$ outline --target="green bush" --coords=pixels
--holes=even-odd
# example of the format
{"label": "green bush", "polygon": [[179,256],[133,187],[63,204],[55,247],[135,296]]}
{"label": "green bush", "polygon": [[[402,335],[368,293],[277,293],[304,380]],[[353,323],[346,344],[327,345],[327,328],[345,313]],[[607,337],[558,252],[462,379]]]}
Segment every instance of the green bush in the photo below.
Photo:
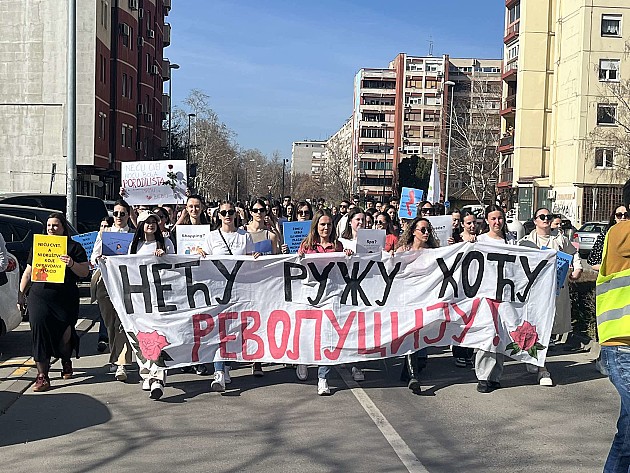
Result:
{"label": "green bush", "polygon": [[597,331],[595,307],[595,281],[586,281],[582,282],[572,283],[569,286],[571,305],[573,332],[577,334],[583,334],[594,340],[597,338]]}

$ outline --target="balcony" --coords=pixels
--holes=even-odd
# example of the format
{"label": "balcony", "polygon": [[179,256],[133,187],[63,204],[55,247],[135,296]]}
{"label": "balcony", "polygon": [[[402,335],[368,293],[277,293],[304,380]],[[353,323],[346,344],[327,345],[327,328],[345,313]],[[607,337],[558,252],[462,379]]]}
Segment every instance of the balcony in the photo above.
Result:
{"label": "balcony", "polygon": [[520,20],[515,21],[517,22],[510,24],[506,30],[504,38],[504,43],[507,44],[514,40],[514,39],[518,37],[519,33],[520,24]]}
{"label": "balcony", "polygon": [[511,95],[502,101],[502,107],[500,111],[500,115],[503,116],[514,114],[516,106],[516,95]]}
{"label": "balcony", "polygon": [[170,61],[167,59],[163,59],[162,64],[162,75],[163,81],[167,81],[171,79],[171,74]]}
{"label": "balcony", "polygon": [[170,45],[171,39],[171,26],[168,22],[164,24],[163,35],[163,43],[164,47],[166,47]]}
{"label": "balcony", "polygon": [[170,97],[168,94],[164,93],[162,95],[162,112],[164,113],[168,113],[170,110]]}
{"label": "balcony", "polygon": [[513,180],[513,168],[503,168],[500,173],[499,180],[497,187],[509,187],[511,184]]}
{"label": "balcony", "polygon": [[510,152],[513,150],[514,146],[514,136],[512,135],[507,135],[500,139],[499,144],[498,151],[501,153],[505,153]]}
{"label": "balcony", "polygon": [[520,0],[505,0],[506,9],[507,8],[509,8],[516,4],[520,2]]}
{"label": "balcony", "polygon": [[518,68],[518,61],[516,60],[505,64],[502,76],[502,80],[508,82],[512,81],[516,81],[516,79]]}

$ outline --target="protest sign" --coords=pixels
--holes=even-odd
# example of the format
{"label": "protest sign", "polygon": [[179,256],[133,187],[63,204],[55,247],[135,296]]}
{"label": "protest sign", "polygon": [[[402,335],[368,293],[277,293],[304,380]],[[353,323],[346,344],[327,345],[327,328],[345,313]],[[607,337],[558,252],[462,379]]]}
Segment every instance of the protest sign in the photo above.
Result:
{"label": "protest sign", "polygon": [[67,236],[41,235],[37,234],[33,236],[33,253],[31,281],[36,282],[63,283],[65,278],[65,270],[67,266],[59,257],[67,254]]}
{"label": "protest sign", "polygon": [[311,221],[306,221],[302,222],[283,222],[283,228],[284,242],[289,248],[289,253],[297,253],[301,243],[306,236],[307,236],[310,229]]}
{"label": "protest sign", "polygon": [[121,180],[126,202],[131,205],[155,205],[163,203],[185,203],[187,183],[186,160],[166,160],[164,161],[137,161],[121,163]]}
{"label": "protest sign", "polygon": [[384,249],[386,237],[386,233],[385,230],[366,229],[359,229],[357,232],[356,253],[362,254],[373,253],[380,253]]}
{"label": "protest sign", "polygon": [[419,189],[403,187],[401,193],[399,210],[398,214],[398,218],[413,219],[418,216],[418,205],[423,199],[423,191]]}
{"label": "protest sign", "polygon": [[266,239],[255,243],[254,246],[254,251],[263,255],[271,255],[272,253],[272,242],[270,239]]}
{"label": "protest sign", "polygon": [[300,256],[225,256],[202,259],[190,256],[163,256],[131,255],[107,259],[103,266],[103,278],[112,302],[139,358],[153,361],[158,366],[177,367],[220,360],[251,361],[299,364],[334,364],[405,355],[427,346],[459,345],[507,354],[517,360],[543,366],[555,312],[556,259],[554,253],[506,245],[499,246],[480,242],[456,244],[441,248],[391,255],[384,253],[346,257],[342,252]]}
{"label": "protest sign", "polygon": [[210,225],[176,225],[177,253],[179,255],[187,255],[191,254],[196,255],[199,248],[203,248],[203,244],[210,232]]}
{"label": "protest sign", "polygon": [[559,295],[560,291],[564,286],[569,270],[571,264],[573,259],[572,255],[565,253],[561,251],[557,251],[556,257],[557,259],[557,274],[556,291],[556,295]]}
{"label": "protest sign", "polygon": [[82,234],[72,236],[71,238],[82,246],[86,252],[88,261],[90,261],[94,246],[98,234],[95,230],[94,232],[90,232]]}
{"label": "protest sign", "polygon": [[102,255],[107,256],[123,255],[127,254],[135,233],[111,232],[104,232],[101,234],[102,244]]}
{"label": "protest sign", "polygon": [[444,216],[431,216],[427,217],[433,227],[434,233],[439,242],[439,246],[443,247],[448,245],[448,240],[452,235],[452,219],[451,215],[446,215]]}

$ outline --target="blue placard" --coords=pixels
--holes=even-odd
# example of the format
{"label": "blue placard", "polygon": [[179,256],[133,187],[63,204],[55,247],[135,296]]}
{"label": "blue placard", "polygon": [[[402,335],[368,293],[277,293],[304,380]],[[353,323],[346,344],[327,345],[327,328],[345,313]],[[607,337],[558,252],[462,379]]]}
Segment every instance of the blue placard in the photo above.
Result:
{"label": "blue placard", "polygon": [[401,192],[400,203],[398,214],[398,218],[411,219],[417,218],[418,213],[418,205],[423,199],[423,190],[418,189],[403,187]]}
{"label": "blue placard", "polygon": [[289,253],[297,253],[301,243],[308,234],[311,225],[311,221],[305,221],[303,222],[283,222],[283,228],[284,242],[289,248]]}
{"label": "blue placard", "polygon": [[266,239],[258,242],[254,244],[255,252],[259,253],[263,255],[271,255],[272,253],[272,242],[270,239]]}
{"label": "blue placard", "polygon": [[556,295],[559,295],[561,289],[564,285],[574,256],[568,254],[561,251],[557,251],[557,282]]}
{"label": "blue placard", "polygon": [[102,254],[105,256],[126,255],[133,239],[134,235],[133,233],[109,232],[103,232],[102,235]]}
{"label": "blue placard", "polygon": [[88,261],[90,261],[93,250],[94,245],[98,234],[95,230],[94,232],[90,232],[82,234],[72,236],[71,238],[82,246],[86,252]]}

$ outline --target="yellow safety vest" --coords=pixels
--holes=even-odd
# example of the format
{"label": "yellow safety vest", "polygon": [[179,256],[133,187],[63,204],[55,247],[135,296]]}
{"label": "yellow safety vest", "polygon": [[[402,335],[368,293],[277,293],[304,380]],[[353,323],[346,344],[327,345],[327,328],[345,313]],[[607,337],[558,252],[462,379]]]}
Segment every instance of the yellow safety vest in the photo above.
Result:
{"label": "yellow safety vest", "polygon": [[607,234],[603,246],[602,261],[596,283],[596,316],[600,344],[615,338],[630,338],[630,268],[606,276],[606,256],[608,240]]}

